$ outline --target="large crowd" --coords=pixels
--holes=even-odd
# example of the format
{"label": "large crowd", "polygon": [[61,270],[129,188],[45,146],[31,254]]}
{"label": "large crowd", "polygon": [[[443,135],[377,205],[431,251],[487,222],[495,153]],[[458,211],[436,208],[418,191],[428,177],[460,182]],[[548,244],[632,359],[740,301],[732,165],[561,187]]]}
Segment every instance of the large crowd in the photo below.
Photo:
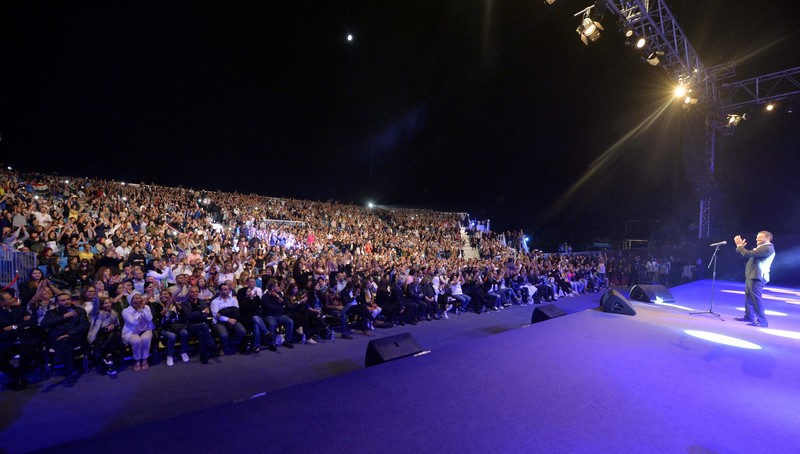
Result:
{"label": "large crowd", "polygon": [[[4,252],[36,254],[38,264],[11,287],[0,291],[0,362],[9,387],[24,388],[27,373],[34,367],[47,371],[61,364],[68,380],[75,381],[81,372],[73,360],[78,354],[90,359],[100,372],[114,376],[131,359],[134,373],[149,369],[153,353],[165,354],[167,367],[196,355],[202,364],[213,356],[291,348],[297,343],[315,344],[334,335],[349,340],[356,332],[370,337],[375,329],[449,318],[450,313],[493,311],[601,290],[608,285],[638,282],[639,258],[593,254],[551,254],[514,247],[492,231],[472,231],[464,214],[414,209],[367,208],[333,201],[322,202],[38,174],[3,170],[0,176],[0,222]],[[480,251],[478,258],[465,259],[464,248],[473,246]],[[646,277],[658,280],[658,268]]]}

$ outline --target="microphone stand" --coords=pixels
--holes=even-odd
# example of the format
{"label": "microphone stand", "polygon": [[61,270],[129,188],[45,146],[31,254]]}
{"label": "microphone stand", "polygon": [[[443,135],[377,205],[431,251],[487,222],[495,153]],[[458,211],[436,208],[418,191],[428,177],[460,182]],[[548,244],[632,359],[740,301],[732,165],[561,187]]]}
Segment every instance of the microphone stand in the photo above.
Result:
{"label": "microphone stand", "polygon": [[716,275],[717,259],[717,255],[720,245],[717,245],[709,262],[707,269],[712,267],[713,263],[712,281],[712,285],[710,302],[710,306],[708,311],[698,312],[693,312],[689,315],[707,314],[715,315],[720,321],[724,321],[721,315],[713,311],[713,304]]}

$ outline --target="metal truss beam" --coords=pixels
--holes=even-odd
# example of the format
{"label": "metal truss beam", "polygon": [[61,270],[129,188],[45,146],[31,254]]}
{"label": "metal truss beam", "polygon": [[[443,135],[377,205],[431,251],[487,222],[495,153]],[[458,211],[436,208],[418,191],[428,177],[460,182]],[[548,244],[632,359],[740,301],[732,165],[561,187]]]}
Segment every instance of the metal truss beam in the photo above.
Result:
{"label": "metal truss beam", "polygon": [[[735,75],[735,63],[728,63],[706,68],[692,46],[664,0],[601,0],[607,9],[618,17],[622,27],[647,40],[643,52],[657,56],[660,66],[674,82],[688,84],[700,100],[696,107],[705,112],[705,137],[704,142],[705,162],[712,179],[714,178],[716,141],[726,114],[749,104],[760,104],[800,94],[800,67],[750,79],[729,83],[720,82]],[[712,218],[712,194],[701,194],[699,224],[699,239],[710,238]]]}
{"label": "metal truss beam", "polygon": [[782,99],[791,96],[800,95],[800,67],[782,71],[745,80],[722,84],[720,88],[723,94],[722,104],[720,107],[722,115],[750,104],[761,104]]}
{"label": "metal truss beam", "polygon": [[644,50],[651,52],[664,52],[659,57],[661,67],[677,82],[690,79],[696,84],[704,85],[714,81],[708,79],[704,65],[687,38],[664,0],[605,0],[606,7],[620,18],[625,28],[648,40]]}
{"label": "metal truss beam", "polygon": [[712,198],[710,196],[700,200],[700,211],[698,224],[699,230],[698,239],[707,239],[710,237],[711,215]]}

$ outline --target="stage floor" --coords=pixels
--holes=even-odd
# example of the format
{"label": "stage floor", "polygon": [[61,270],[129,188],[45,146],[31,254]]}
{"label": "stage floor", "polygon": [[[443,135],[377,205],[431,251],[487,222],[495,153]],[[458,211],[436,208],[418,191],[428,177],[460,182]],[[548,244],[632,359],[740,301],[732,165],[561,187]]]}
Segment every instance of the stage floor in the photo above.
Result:
{"label": "stage floor", "polygon": [[[717,281],[712,307],[725,321],[709,314],[688,314],[710,310],[711,281],[700,281],[669,289],[676,299],[674,306],[633,302],[637,316],[609,314],[596,310],[599,294],[558,301],[571,314],[529,326],[531,307],[420,325],[407,330],[386,330],[386,336],[408,331],[431,353],[363,369],[363,354],[367,339],[337,340],[333,345],[301,346],[277,356],[232,357],[208,370],[197,364],[152,367],[153,377],[123,373],[115,383],[105,377],[85,377],[75,388],[44,386],[21,393],[4,392],[2,446],[14,453],[84,438],[55,447],[59,451],[142,451],[142,433],[156,451],[199,449],[347,452],[413,452],[423,450],[481,452],[795,452],[800,411],[800,290],[768,287],[765,292],[770,328],[757,328],[732,320],[743,313],[743,284]],[[315,372],[298,373],[296,385],[270,381],[270,368]],[[116,411],[110,416],[95,408],[105,405]],[[739,347],[718,342],[745,341]],[[79,391],[79,406],[69,396]],[[175,382],[187,372],[194,377]],[[10,414],[7,400],[17,407]]]}

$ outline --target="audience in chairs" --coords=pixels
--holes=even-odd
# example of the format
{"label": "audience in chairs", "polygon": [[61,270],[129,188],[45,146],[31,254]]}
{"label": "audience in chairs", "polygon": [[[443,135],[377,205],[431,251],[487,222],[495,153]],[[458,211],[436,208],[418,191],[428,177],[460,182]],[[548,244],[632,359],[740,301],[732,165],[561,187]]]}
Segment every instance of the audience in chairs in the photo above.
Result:
{"label": "audience in chairs", "polygon": [[[469,242],[478,248],[480,259],[463,259],[462,215],[427,210],[364,208],[332,201],[319,202],[147,185],[124,184],[106,180],[25,174],[0,168],[0,201],[10,214],[0,219],[5,249],[36,252],[42,266],[30,270],[18,286],[34,349],[46,338],[46,349],[53,349],[55,362],[65,364],[69,376],[75,372],[71,359],[91,345],[96,367],[111,375],[120,339],[130,348],[136,372],[147,368],[155,328],[166,342],[167,365],[174,364],[174,344],[180,340],[180,357],[185,362],[195,347],[203,364],[216,353],[212,331],[219,339],[221,353],[233,353],[248,331],[253,334],[253,351],[258,351],[263,340],[273,351],[282,326],[287,349],[304,336],[310,345],[329,337],[327,320],[339,328],[346,340],[355,326],[368,335],[375,324],[388,328],[395,324],[443,318],[454,304],[459,311],[506,308],[513,303],[538,302],[646,280],[679,281],[669,271],[680,272],[679,259],[609,254],[546,254],[521,248],[520,234],[499,235],[484,229],[467,231]],[[9,323],[19,325],[19,308],[5,310]],[[13,388],[20,375],[3,364]],[[45,192],[30,190],[30,180],[48,188]],[[80,290],[76,305],[70,300]],[[197,348],[188,343],[197,338]]]}

